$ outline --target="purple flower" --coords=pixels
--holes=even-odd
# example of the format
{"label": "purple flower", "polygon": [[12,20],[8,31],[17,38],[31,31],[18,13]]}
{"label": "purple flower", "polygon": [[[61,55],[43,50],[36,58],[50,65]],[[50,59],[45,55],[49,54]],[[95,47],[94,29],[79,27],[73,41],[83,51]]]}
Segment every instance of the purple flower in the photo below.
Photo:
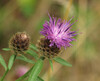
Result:
{"label": "purple flower", "polygon": [[20,66],[16,68],[15,73],[16,71],[16,76],[19,77],[20,77],[26,73],[29,69],[28,67],[24,66]]}
{"label": "purple flower", "polygon": [[74,34],[77,32],[75,31],[71,31],[71,26],[75,23],[70,24],[70,21],[73,19],[71,18],[68,22],[64,20],[62,23],[62,20],[59,18],[57,21],[55,17],[51,18],[50,14],[49,17],[50,19],[48,23],[48,21],[45,21],[44,25],[43,23],[43,28],[41,32],[39,32],[47,38],[45,39],[49,39],[50,41],[50,45],[48,46],[53,46],[55,44],[58,48],[65,47],[65,48],[71,46],[70,42],[76,39],[72,38],[78,34]]}

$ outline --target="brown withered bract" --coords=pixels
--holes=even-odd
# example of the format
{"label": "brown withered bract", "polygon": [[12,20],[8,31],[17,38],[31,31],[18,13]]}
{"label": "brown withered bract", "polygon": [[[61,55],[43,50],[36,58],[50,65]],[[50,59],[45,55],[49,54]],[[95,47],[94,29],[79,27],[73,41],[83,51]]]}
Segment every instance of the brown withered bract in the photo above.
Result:
{"label": "brown withered bract", "polygon": [[41,56],[48,58],[53,58],[59,54],[60,50],[59,47],[58,49],[56,45],[50,47],[49,44],[50,46],[50,40],[43,38],[41,38],[37,45],[37,47]]}
{"label": "brown withered bract", "polygon": [[24,51],[28,50],[30,42],[30,38],[29,35],[28,35],[24,32],[19,32],[17,33],[11,38],[9,42],[9,46],[12,50],[14,53],[20,53],[18,54],[24,53]]}

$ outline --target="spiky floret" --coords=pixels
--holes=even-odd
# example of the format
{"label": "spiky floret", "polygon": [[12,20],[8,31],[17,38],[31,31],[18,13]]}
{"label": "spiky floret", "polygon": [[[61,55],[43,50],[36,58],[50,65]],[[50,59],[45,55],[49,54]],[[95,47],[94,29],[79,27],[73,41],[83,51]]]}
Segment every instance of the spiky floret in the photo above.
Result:
{"label": "spiky floret", "polygon": [[19,32],[17,33],[11,37],[11,38],[9,42],[9,46],[12,50],[14,53],[24,53],[24,51],[28,50],[30,42],[30,39],[29,34],[28,36],[26,32]]}
{"label": "spiky floret", "polygon": [[49,16],[50,19],[48,23],[48,21],[45,21],[44,25],[43,23],[43,28],[41,32],[41,34],[45,36],[47,40],[48,39],[50,41],[50,45],[48,46],[52,46],[56,45],[58,48],[65,47],[65,48],[71,46],[70,42],[76,39],[72,38],[78,34],[74,34],[77,32],[75,31],[71,31],[71,26],[75,23],[70,24],[71,19],[72,20],[71,18],[68,22],[64,20],[63,23],[60,18],[59,18],[57,21],[55,17],[51,18],[50,14]]}
{"label": "spiky floret", "polygon": [[49,40],[45,38],[41,38],[38,43],[37,45],[38,51],[39,49],[40,56],[42,56],[48,58],[53,58],[59,54],[60,50],[54,43],[54,45],[50,47],[49,44],[50,46],[50,40]]}

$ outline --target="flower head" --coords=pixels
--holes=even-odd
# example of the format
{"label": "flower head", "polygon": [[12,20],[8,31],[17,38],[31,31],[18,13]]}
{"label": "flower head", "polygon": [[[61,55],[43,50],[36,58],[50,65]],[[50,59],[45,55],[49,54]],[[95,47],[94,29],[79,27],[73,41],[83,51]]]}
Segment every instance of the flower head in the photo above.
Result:
{"label": "flower head", "polygon": [[18,53],[22,53],[27,50],[28,50],[30,42],[30,38],[28,34],[24,32],[19,32],[17,33],[11,37],[11,38],[9,42],[9,46],[12,50],[13,52]]}
{"label": "flower head", "polygon": [[50,45],[48,46],[52,46],[56,45],[58,48],[65,47],[65,48],[71,46],[70,42],[76,39],[72,38],[78,34],[74,34],[77,32],[75,31],[71,31],[71,26],[75,23],[70,24],[71,19],[72,20],[71,18],[68,22],[64,20],[63,23],[60,18],[59,18],[57,21],[55,17],[51,18],[50,14],[49,16],[50,20],[48,21],[50,22],[46,21],[45,22],[43,25],[44,28],[42,29],[41,34],[45,36],[46,38],[46,39],[50,40]]}

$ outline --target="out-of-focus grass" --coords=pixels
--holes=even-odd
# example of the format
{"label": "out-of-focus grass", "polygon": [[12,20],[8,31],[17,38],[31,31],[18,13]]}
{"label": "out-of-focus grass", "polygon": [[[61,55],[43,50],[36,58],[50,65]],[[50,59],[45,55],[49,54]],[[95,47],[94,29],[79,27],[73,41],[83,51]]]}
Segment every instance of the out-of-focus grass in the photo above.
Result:
{"label": "out-of-focus grass", "polygon": [[[51,74],[49,78],[51,77],[51,81],[100,81],[100,68],[99,70],[100,64],[100,53],[100,36],[99,38],[100,32],[100,27],[99,29],[100,23],[100,5],[99,7],[100,1],[98,0],[54,0],[19,0],[15,1],[11,0],[1,0],[0,3],[0,48],[7,47],[9,38],[15,33],[19,31],[27,31],[32,37],[32,42],[35,44],[39,38],[40,36],[39,32],[42,27],[43,22],[44,24],[45,19],[48,20],[48,16],[47,15],[49,11],[52,15],[54,12],[54,16],[61,17],[65,19],[69,19],[73,16],[75,16],[75,18],[71,21],[74,22],[75,20],[79,20],[73,25],[73,29],[79,29],[78,33],[79,32],[80,34],[76,37],[77,41],[73,42],[74,47],[69,48],[60,56],[72,63],[73,67],[71,68],[70,68],[54,63],[54,70]],[[14,81],[14,69],[19,63],[19,61],[17,61],[16,60],[15,65],[13,68],[13,72],[11,71],[7,77],[8,81]],[[1,55],[2,54],[6,61],[7,63],[9,56],[12,55],[8,53],[1,50],[0,51]],[[0,71],[1,69],[0,76],[0,78],[2,74],[3,76],[4,70],[3,68],[0,64]],[[43,72],[42,70],[41,77],[44,73],[45,81],[46,81],[47,76],[45,76],[45,70]],[[55,3],[61,6],[58,7],[56,6],[53,6],[51,7],[52,3],[54,5]],[[27,64],[23,62],[20,62],[20,64],[25,65],[27,65],[32,66],[29,64]],[[48,69],[48,65],[47,63],[44,67],[44,69]],[[53,9],[52,9],[53,7],[55,8]],[[65,12],[67,13],[62,13]]]}

